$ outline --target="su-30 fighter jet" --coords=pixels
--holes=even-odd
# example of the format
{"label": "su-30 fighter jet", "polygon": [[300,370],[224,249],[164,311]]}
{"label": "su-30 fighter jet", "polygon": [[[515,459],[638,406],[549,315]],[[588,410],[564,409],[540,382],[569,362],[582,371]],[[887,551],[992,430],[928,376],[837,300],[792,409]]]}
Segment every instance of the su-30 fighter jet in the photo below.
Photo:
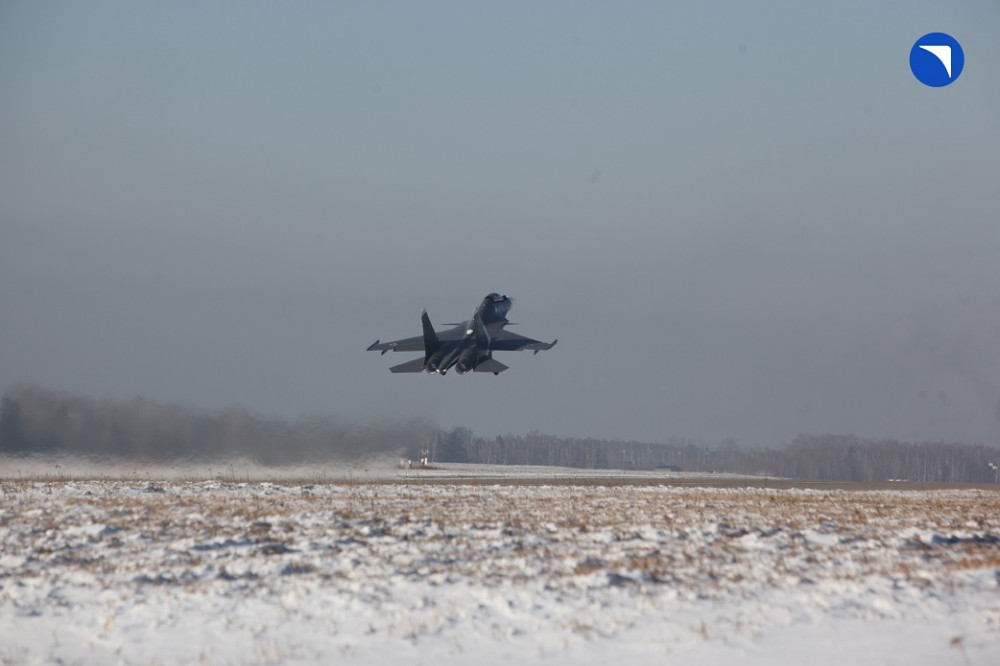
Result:
{"label": "su-30 fighter jet", "polygon": [[533,351],[536,355],[539,351],[551,349],[557,342],[546,343],[506,331],[505,327],[510,324],[506,316],[513,303],[511,298],[492,292],[482,300],[469,321],[458,324],[445,324],[454,328],[436,333],[425,310],[421,317],[423,335],[384,343],[377,341],[368,347],[368,351],[379,351],[384,355],[387,351],[424,352],[423,357],[390,367],[392,373],[413,373],[423,371],[445,375],[453,366],[460,375],[468,371],[481,372],[492,372],[495,376],[509,367],[492,358],[494,351]]}

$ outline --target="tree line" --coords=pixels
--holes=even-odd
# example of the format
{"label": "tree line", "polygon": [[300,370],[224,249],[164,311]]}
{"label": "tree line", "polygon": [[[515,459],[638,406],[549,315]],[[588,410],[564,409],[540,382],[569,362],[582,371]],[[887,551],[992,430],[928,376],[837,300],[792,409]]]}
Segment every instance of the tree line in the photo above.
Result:
{"label": "tree line", "polygon": [[164,405],[139,398],[128,401],[105,401],[33,387],[18,387],[7,392],[0,402],[0,454],[54,453],[156,460],[247,457],[269,465],[331,460],[354,460],[390,455],[419,461],[427,450],[433,462],[462,462],[503,465],[541,465],[597,469],[671,469],[696,472],[716,472],[836,481],[879,481],[891,479],[931,482],[1000,482],[1000,447],[945,442],[903,442],[891,439],[867,439],[852,435],[801,435],[784,447],[741,447],[733,439],[712,445],[676,437],[659,443],[554,436],[536,432],[487,438],[461,427],[444,431],[421,420],[356,421],[326,417],[292,420],[264,417],[239,408],[210,413],[186,407]]}
{"label": "tree line", "polygon": [[265,464],[285,464],[318,460],[358,460],[376,456],[397,455],[415,440],[430,442],[436,431],[428,423],[417,420],[356,421],[331,417],[318,417],[295,420],[265,417],[243,409],[234,408],[211,413],[187,407],[161,404],[140,398],[124,401],[98,400],[74,394],[53,391],[33,386],[23,386],[8,391],[0,401],[0,454],[65,454],[161,461],[247,457]]}
{"label": "tree line", "polygon": [[643,470],[658,469],[698,472],[714,472],[833,481],[874,481],[895,480],[984,483],[1000,481],[1000,448],[947,442],[903,442],[892,439],[867,439],[853,435],[800,435],[788,445],[779,447],[739,447],[733,439],[712,445],[674,437],[666,443],[604,440],[591,438],[558,437],[535,432],[491,438],[476,437],[465,427],[437,434],[431,453],[432,460],[507,465],[541,465],[597,469]]}

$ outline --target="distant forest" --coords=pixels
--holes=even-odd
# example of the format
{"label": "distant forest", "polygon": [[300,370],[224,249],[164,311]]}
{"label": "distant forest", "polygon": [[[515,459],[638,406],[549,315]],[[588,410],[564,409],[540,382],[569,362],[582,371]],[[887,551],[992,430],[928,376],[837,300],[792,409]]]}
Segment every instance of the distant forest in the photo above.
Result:
{"label": "distant forest", "polygon": [[0,401],[0,454],[68,454],[104,458],[124,458],[153,461],[168,461],[246,457],[265,464],[286,464],[328,460],[357,461],[380,456],[397,455],[415,441],[430,442],[438,431],[426,422],[415,420],[356,421],[329,417],[306,418],[293,421],[267,417],[236,408],[210,413],[187,407],[161,404],[138,398],[128,401],[97,400],[77,395],[30,386],[9,390]]}
{"label": "distant forest", "polygon": [[340,460],[351,461],[390,456],[418,460],[429,450],[431,462],[463,462],[508,465],[545,465],[597,469],[670,469],[699,472],[722,472],[819,480],[874,481],[893,479],[929,482],[999,482],[1000,448],[968,444],[865,439],[854,435],[801,435],[785,447],[740,447],[734,440],[712,445],[676,438],[656,443],[551,436],[535,432],[491,438],[478,437],[466,427],[444,431],[418,419],[362,422],[326,417],[291,420],[264,417],[238,408],[212,413],[137,399],[129,401],[105,401],[29,386],[9,390],[0,401],[0,455],[63,454],[158,461],[247,457],[268,465]]}

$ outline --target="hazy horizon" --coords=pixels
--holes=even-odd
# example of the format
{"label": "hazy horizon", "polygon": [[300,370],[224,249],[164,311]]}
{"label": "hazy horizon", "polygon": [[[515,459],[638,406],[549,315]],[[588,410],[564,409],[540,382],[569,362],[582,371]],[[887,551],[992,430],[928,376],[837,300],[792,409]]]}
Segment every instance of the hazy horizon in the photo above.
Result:
{"label": "hazy horizon", "polygon": [[[0,15],[0,392],[23,383],[115,400],[136,397],[212,410],[234,405],[267,414],[419,417],[484,435],[529,432],[646,441],[677,437],[771,445],[807,432],[990,444],[1000,442],[1000,186],[999,6],[986,2],[845,3],[824,7],[781,2],[670,6],[659,3],[427,3],[147,5],[7,2]],[[498,376],[390,375],[388,367],[413,355],[365,353],[371,341],[418,335],[424,307],[435,324],[465,320],[486,292],[512,295],[517,333],[560,344],[548,352],[497,354],[511,369]],[[914,40],[936,30],[950,33],[965,47],[966,68],[954,85],[935,90],[916,82],[906,62]]]}

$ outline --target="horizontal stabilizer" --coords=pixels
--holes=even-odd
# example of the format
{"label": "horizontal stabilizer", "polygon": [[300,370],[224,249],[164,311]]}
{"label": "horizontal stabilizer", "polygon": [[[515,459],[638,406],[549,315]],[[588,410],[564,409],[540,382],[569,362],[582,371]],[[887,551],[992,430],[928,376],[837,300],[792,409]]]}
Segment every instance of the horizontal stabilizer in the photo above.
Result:
{"label": "horizontal stabilizer", "polygon": [[492,358],[489,358],[484,360],[477,365],[474,370],[476,372],[490,372],[497,374],[509,368],[507,366]]}
{"label": "horizontal stabilizer", "polygon": [[410,361],[390,367],[390,372],[395,373],[415,373],[424,371],[425,363],[424,358],[417,358]]}

